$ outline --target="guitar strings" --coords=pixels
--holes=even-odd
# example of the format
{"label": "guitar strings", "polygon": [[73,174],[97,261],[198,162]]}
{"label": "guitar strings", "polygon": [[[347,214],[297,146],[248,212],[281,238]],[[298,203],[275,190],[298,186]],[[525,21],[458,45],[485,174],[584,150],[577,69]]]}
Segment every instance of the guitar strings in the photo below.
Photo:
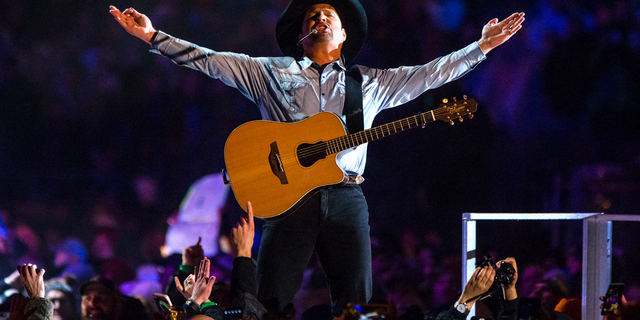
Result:
{"label": "guitar strings", "polygon": [[[431,111],[422,113],[386,124],[348,135],[316,143],[310,147],[305,148],[297,152],[289,153],[282,155],[281,159],[288,162],[292,159],[303,159],[322,154],[326,157],[331,154],[340,152],[352,147],[365,143],[366,142],[358,143],[358,140],[367,142],[377,140],[380,136],[385,137],[385,132],[389,135],[420,126],[419,117]],[[439,116],[449,112],[446,110],[436,110],[432,111]],[[367,134],[373,138],[373,134],[376,134],[376,139],[371,139],[367,138]],[[327,152],[334,147],[338,151],[329,153]],[[423,123],[426,124],[426,120],[423,116]],[[393,133],[389,128],[392,124]],[[403,125],[406,121],[406,130]],[[356,144],[351,146],[355,142]]]}
{"label": "guitar strings", "polygon": [[[418,118],[421,114],[403,119],[387,124],[372,128],[352,134],[316,143],[313,146],[302,149],[298,152],[293,154],[289,153],[287,156],[283,156],[283,159],[289,160],[291,156],[302,159],[314,156],[322,153],[326,156],[331,154],[340,152],[349,148],[362,144],[366,142],[373,141],[380,138],[380,136],[385,137],[385,126],[387,134],[388,135],[399,132],[420,125]],[[393,125],[394,133],[388,128]],[[329,152],[330,149],[335,149],[339,151]],[[406,129],[405,129],[403,125],[406,121]],[[370,139],[366,136],[370,136],[372,139]],[[374,134],[377,136],[373,139]],[[412,122],[413,119],[416,123]]]}
{"label": "guitar strings", "polygon": [[[430,111],[420,114],[402,119],[352,134],[316,143],[311,147],[304,148],[298,152],[288,153],[281,156],[282,162],[286,161],[287,165],[291,159],[303,159],[314,156],[324,154],[325,157],[331,154],[340,152],[352,147],[365,143],[366,142],[357,143],[359,137],[361,141],[369,142],[366,133],[375,133],[378,138],[370,140],[373,141],[379,138],[378,132],[385,138],[385,132],[384,127],[386,127],[386,131],[389,135],[413,128],[420,125],[418,117],[432,111]],[[439,108],[443,110],[433,110],[435,117],[436,113],[438,116],[449,113],[445,108]],[[337,148],[337,152],[326,153],[332,148]],[[403,125],[403,121],[406,121],[407,129],[404,129]],[[388,127],[393,124],[393,133]],[[349,146],[354,143],[354,138],[357,145]],[[425,125],[426,123],[426,119],[422,118]],[[410,121],[415,119],[415,124]],[[400,131],[396,130],[400,127]],[[373,134],[369,135],[373,138]]]}

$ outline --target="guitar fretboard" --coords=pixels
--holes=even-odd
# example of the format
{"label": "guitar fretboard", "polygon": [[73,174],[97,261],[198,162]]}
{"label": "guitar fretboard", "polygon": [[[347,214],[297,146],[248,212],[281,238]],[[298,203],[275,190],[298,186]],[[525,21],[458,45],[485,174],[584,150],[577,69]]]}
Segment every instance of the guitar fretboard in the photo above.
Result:
{"label": "guitar fretboard", "polygon": [[435,115],[433,110],[426,112],[368,129],[341,137],[326,141],[326,154],[328,155],[341,152],[350,148],[385,137],[410,129],[435,121]]}

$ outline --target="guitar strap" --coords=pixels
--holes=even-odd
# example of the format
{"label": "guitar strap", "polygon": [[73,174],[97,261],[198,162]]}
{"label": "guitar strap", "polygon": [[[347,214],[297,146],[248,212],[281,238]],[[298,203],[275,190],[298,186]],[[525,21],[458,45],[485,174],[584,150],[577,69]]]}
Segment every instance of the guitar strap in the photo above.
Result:
{"label": "guitar strap", "polygon": [[343,113],[346,117],[346,126],[350,134],[364,130],[363,101],[362,92],[362,76],[359,70],[356,66],[352,66],[349,70],[345,72],[345,101],[343,111]]}

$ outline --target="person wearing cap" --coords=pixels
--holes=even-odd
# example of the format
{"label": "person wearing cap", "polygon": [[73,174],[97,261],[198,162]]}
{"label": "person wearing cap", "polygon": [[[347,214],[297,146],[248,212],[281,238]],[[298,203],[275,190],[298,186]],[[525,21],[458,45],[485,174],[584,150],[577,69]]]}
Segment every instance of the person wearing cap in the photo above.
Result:
{"label": "person wearing cap", "polygon": [[76,320],[80,318],[76,308],[76,297],[72,288],[67,284],[65,279],[59,278],[53,278],[45,281],[45,298],[49,300],[53,303],[53,314],[51,320]]}
{"label": "person wearing cap", "polygon": [[101,320],[142,320],[146,319],[150,320],[151,316],[147,313],[142,303],[138,299],[122,295],[117,289],[114,283],[110,280],[103,276],[98,275],[93,277],[88,281],[82,284],[79,290],[82,297],[81,304],[81,316],[82,320],[92,319]]}
{"label": "person wearing cap", "polygon": [[[364,42],[367,30],[367,17],[361,4],[356,0],[291,0],[276,24],[276,37],[284,57],[253,57],[243,54],[210,50],[177,38],[154,28],[149,18],[132,8],[121,11],[112,5],[109,12],[127,32],[151,45],[151,51],[170,58],[177,64],[198,70],[235,88],[257,105],[264,120],[287,122],[300,121],[321,112],[332,112],[341,117],[346,116],[347,128],[354,122],[356,130],[369,129],[379,111],[402,105],[428,90],[459,78],[479,64],[488,52],[508,40],[522,27],[525,13],[515,13],[503,20],[493,19],[483,27],[480,39],[459,50],[422,65],[387,69],[379,69],[356,65],[348,69],[347,64],[355,58]],[[262,301],[273,301],[285,312],[290,305],[302,282],[304,270],[314,250],[320,258],[330,287],[333,315],[338,317],[348,302],[366,303],[372,294],[371,252],[368,219],[368,208],[360,186],[366,162],[367,144],[341,152],[336,159],[338,165],[353,178],[354,183],[319,190],[292,213],[283,218],[266,220],[258,256],[257,278],[258,286],[257,297]]]}

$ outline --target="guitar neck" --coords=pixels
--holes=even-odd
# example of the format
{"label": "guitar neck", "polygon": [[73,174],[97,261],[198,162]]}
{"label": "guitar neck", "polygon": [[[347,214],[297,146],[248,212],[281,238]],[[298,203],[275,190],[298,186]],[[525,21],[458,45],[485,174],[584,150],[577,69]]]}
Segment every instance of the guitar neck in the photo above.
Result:
{"label": "guitar neck", "polygon": [[332,154],[341,152],[348,149],[353,148],[362,144],[377,140],[403,131],[418,127],[422,127],[428,123],[435,121],[436,118],[433,110],[395,121],[355,133],[333,139],[326,141],[327,147],[327,154]]}

